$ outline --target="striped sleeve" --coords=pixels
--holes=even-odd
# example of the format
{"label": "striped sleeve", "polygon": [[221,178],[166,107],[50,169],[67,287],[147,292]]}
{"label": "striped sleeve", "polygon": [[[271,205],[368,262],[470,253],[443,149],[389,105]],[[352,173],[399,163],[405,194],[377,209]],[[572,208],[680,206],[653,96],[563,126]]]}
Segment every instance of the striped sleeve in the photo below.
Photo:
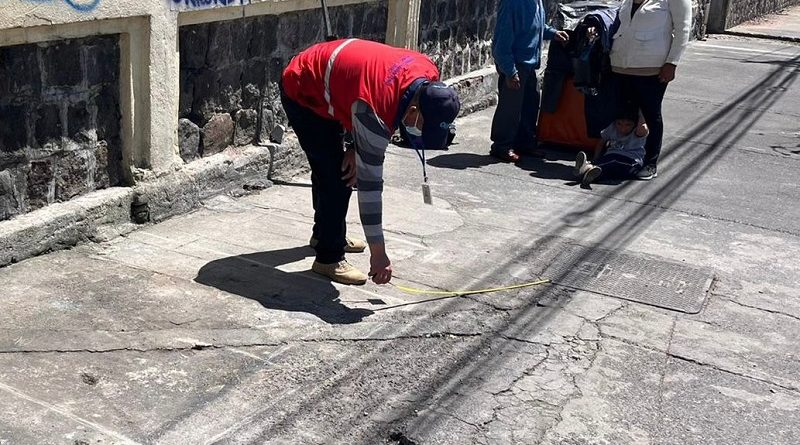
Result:
{"label": "striped sleeve", "polygon": [[390,136],[389,129],[368,104],[359,100],[352,105],[352,117],[354,138],[357,150],[357,182],[360,217],[365,234],[368,243],[384,244],[382,222],[383,163]]}

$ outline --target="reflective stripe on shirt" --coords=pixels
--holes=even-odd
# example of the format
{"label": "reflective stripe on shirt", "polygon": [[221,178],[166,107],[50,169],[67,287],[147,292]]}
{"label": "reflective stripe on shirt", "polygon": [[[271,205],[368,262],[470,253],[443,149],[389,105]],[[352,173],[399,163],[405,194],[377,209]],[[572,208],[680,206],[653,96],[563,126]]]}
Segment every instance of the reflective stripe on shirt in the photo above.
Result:
{"label": "reflective stripe on shirt", "polygon": [[328,60],[324,79],[325,85],[324,95],[325,99],[328,104],[328,112],[330,116],[334,116],[334,108],[331,102],[330,89],[330,77],[332,72],[333,66],[338,55],[344,47],[358,39],[347,39],[338,46],[332,53]]}

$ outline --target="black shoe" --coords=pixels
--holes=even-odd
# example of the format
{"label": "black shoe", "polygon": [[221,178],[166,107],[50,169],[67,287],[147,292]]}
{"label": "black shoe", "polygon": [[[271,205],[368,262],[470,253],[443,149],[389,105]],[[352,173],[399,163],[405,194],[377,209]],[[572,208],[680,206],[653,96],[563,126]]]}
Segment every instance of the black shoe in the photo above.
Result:
{"label": "black shoe", "polygon": [[638,173],[637,171],[636,177],[641,180],[650,180],[657,177],[657,167],[653,164],[644,166]]}

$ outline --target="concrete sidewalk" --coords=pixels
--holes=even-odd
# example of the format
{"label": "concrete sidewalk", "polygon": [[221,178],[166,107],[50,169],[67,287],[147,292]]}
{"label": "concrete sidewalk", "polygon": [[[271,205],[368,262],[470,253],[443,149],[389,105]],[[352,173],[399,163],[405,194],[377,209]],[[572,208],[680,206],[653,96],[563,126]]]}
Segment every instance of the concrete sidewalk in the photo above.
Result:
{"label": "concrete sidewalk", "polygon": [[[457,146],[428,160],[435,205],[423,205],[420,189],[422,171],[414,152],[393,148],[386,161],[385,226],[397,284],[429,289],[472,289],[550,279],[552,284],[487,294],[451,298],[408,294],[393,286],[346,287],[327,282],[309,272],[313,252],[306,246],[312,222],[311,197],[305,178],[238,199],[222,196],[206,201],[202,209],[106,243],[81,246],[0,269],[0,444],[536,444],[800,444],[800,195],[797,174],[800,164],[800,96],[796,95],[800,46],[747,38],[715,37],[692,44],[665,99],[666,142],[657,180],[580,188],[570,179],[572,153],[552,152],[547,159],[527,158],[517,167],[487,157],[492,109],[461,118]],[[354,202],[349,225],[352,234],[360,234]],[[351,261],[366,270],[368,255],[350,255]]]}
{"label": "concrete sidewalk", "polygon": [[774,38],[792,40],[800,42],[800,4],[786,9],[777,13],[768,15],[736,26],[728,30],[733,33],[744,34],[755,36],[762,36],[768,38]]}

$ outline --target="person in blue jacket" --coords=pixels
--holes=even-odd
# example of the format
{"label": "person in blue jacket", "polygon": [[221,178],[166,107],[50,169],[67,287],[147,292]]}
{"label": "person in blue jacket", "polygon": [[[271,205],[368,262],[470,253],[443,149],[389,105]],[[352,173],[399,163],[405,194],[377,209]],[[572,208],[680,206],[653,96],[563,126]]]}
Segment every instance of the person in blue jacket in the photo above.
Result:
{"label": "person in blue jacket", "polygon": [[492,144],[490,154],[495,157],[504,161],[515,162],[519,160],[519,154],[531,153],[536,147],[536,124],[538,116],[540,98],[536,73],[536,69],[540,67],[541,52],[543,40],[555,40],[559,42],[567,42],[570,36],[564,31],[559,31],[546,24],[546,12],[541,0],[500,0],[493,43],[493,54],[499,75],[499,91],[498,104],[493,118],[491,134]]}

